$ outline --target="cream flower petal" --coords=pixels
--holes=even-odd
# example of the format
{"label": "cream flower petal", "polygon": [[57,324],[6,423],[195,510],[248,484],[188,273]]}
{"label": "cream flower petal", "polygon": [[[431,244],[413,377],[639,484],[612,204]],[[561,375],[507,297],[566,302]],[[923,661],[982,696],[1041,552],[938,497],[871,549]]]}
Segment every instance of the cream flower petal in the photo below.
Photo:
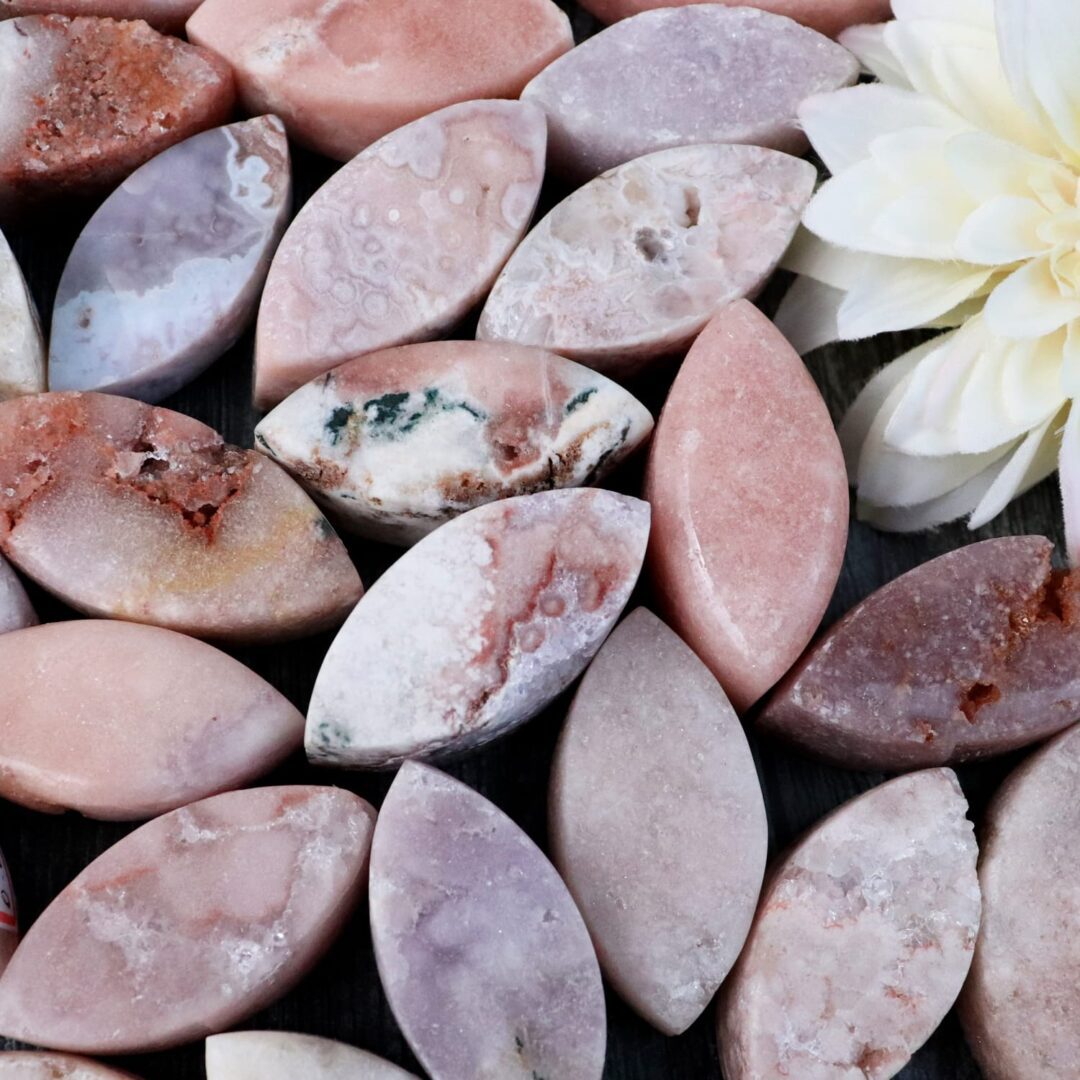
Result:
{"label": "cream flower petal", "polygon": [[995,288],[988,298],[985,310],[986,323],[994,334],[1009,338],[1032,338],[1052,333],[1074,319],[1080,318],[1080,298],[1063,294],[1054,276],[1049,258],[1044,257],[1021,266]]}
{"label": "cream flower petal", "polygon": [[875,237],[889,246],[892,253],[902,257],[943,260],[957,257],[957,242],[966,220],[978,209],[965,194],[954,186],[928,184],[910,186],[902,197],[892,201],[875,219],[873,229]]}
{"label": "cream flower petal", "polygon": [[875,161],[865,160],[826,181],[813,197],[804,212],[803,221],[805,226],[821,238],[841,247],[853,250],[888,255],[898,254],[887,244],[878,240],[871,231],[879,214],[894,200],[903,194],[903,189],[883,173]]}
{"label": "cream flower petal", "polygon": [[971,48],[994,48],[993,33],[980,26],[928,18],[924,19],[898,19],[885,25],[883,40],[900,65],[916,91],[952,105],[946,90],[941,84],[935,70],[935,54],[944,48],[960,46]]}
{"label": "cream flower petal", "polygon": [[956,239],[955,248],[957,256],[969,263],[998,266],[1028,259],[1046,253],[1048,245],[1038,234],[1039,227],[1051,218],[1049,213],[1036,199],[1010,195],[987,200],[966,218]]}
{"label": "cream flower petal", "polygon": [[1009,415],[1018,426],[1029,429],[1034,427],[1044,418],[1057,412],[1069,397],[1075,396],[1069,391],[1063,375],[1062,357],[1069,354],[1068,335],[1060,330],[1057,334],[1030,341],[1017,341],[1009,348],[1005,365],[1002,371],[1002,397]]}
{"label": "cream flower petal", "polygon": [[773,321],[782,334],[800,355],[805,355],[822,346],[838,340],[837,312],[844,297],[843,291],[807,276],[800,276],[791,286],[781,301]]}
{"label": "cream flower petal", "polygon": [[1062,434],[1058,468],[1063,507],[1067,549],[1071,566],[1080,566],[1080,411],[1071,407]]}
{"label": "cream flower petal", "polygon": [[945,3],[940,0],[893,0],[892,5],[894,17],[901,20],[921,19],[959,23],[994,31],[994,16],[992,0],[949,0]]}
{"label": "cream flower petal", "polygon": [[1037,196],[1046,188],[1066,190],[1075,185],[1075,177],[1062,163],[985,132],[970,131],[955,135],[944,149],[947,163],[954,176],[973,200],[980,202],[1008,195],[1023,197]]}
{"label": "cream flower petal", "polygon": [[980,528],[1001,513],[1011,501],[1051,475],[1057,467],[1059,440],[1055,432],[1056,418],[1052,417],[1031,431],[1009,458],[970,517],[968,525],[971,529]]}
{"label": "cream flower petal", "polygon": [[782,268],[798,274],[811,277],[835,288],[846,291],[857,283],[867,265],[884,257],[846,251],[822,240],[801,225],[780,262]]}
{"label": "cream flower petal", "polygon": [[842,32],[838,39],[840,44],[853,53],[868,73],[878,78],[882,83],[903,88],[910,89],[911,85],[899,62],[888,47],[884,39],[884,24],[854,26]]}
{"label": "cream flower petal", "polygon": [[[1068,328],[1060,364],[1055,366],[1053,370],[1058,377],[1058,384],[1061,393],[1071,399],[1080,398],[1080,322],[1072,322]],[[1043,379],[1047,378],[1047,374],[1043,373]]]}

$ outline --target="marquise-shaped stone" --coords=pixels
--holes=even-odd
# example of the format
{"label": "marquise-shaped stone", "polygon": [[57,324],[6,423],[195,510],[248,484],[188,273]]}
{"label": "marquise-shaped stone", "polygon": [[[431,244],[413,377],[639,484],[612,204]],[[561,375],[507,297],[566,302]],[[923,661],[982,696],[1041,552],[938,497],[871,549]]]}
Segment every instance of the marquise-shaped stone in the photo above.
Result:
{"label": "marquise-shaped stone", "polygon": [[18,940],[18,916],[15,895],[10,873],[1,850],[0,853],[0,974],[2,974],[15,950]]}
{"label": "marquise-shaped stone", "polygon": [[985,907],[972,969],[960,1001],[960,1013],[968,1043],[986,1080],[1057,1080],[1074,1075],[1080,1055],[1080,923],[1071,869],[1080,857],[1080,728],[1069,729],[1023,763],[1006,781],[990,805],[982,828],[983,848],[979,872]]}
{"label": "marquise-shaped stone", "polygon": [[110,190],[131,171],[164,149],[204,129],[225,122],[233,108],[235,94],[232,76],[225,62],[208,51],[162,35],[141,22],[85,17],[70,19],[60,15],[29,16],[0,22],[0,214],[45,199]]}
{"label": "marquise-shaped stone", "polygon": [[32,925],[0,981],[0,1032],[9,1037],[60,1050],[97,1054],[147,1052],[167,1048],[229,1028],[286,993],[324,952],[352,912],[364,888],[374,811],[349,791],[323,787],[269,787],[218,795],[152,820],[108,849],[73,881]]}
{"label": "marquise-shaped stone", "polygon": [[760,726],[812,754],[841,765],[865,769],[899,770],[987,757],[1040,741],[1080,719],[1080,573],[1056,571],[1051,565],[1052,543],[1043,537],[997,538],[956,550],[915,568],[872,594],[818,640],[777,689],[760,718]]}
{"label": "marquise-shaped stone", "polygon": [[842,565],[848,529],[848,488],[843,456],[827,409],[803,362],[770,322],[746,301],[721,311],[697,340],[679,372],[657,426],[647,470],[646,494],[655,515],[648,565],[665,619],[710,667],[739,711],[749,707],[793,665],[815,632],[829,602]]}
{"label": "marquise-shaped stone", "polygon": [[46,385],[45,352],[37,312],[22,272],[4,235],[0,231],[0,401],[22,394],[42,392]]}
{"label": "marquise-shaped stone", "polygon": [[362,593],[360,581],[339,538],[300,487],[281,469],[262,455],[229,446],[210,427],[179,413],[104,394],[54,393],[14,399],[0,405],[0,550],[23,572],[75,608],[92,615],[156,624],[200,636],[249,641],[280,640],[327,628],[341,621]]}
{"label": "marquise-shaped stone", "polygon": [[545,351],[511,345],[463,341],[405,346],[358,358],[297,390],[260,423],[255,432],[256,445],[293,473],[343,528],[379,540],[409,545],[465,510],[500,499],[555,488],[581,486],[599,481],[649,436],[654,423],[647,409],[624,389],[594,371]]}
{"label": "marquise-shaped stone", "polygon": [[537,846],[499,809],[470,788],[430,767],[407,761],[384,800],[372,845],[370,896],[371,926],[380,977],[398,1024],[432,1080],[462,1080],[466,1078],[600,1080],[605,1057],[606,1019],[600,973],[588,932],[562,880]]}
{"label": "marquise-shaped stone", "polygon": [[476,0],[444,6],[425,0],[346,0],[328,5],[324,0],[206,0],[187,24],[190,39],[223,55],[233,66],[242,99],[249,113],[272,112],[284,118],[292,138],[340,161],[349,159],[389,132],[449,105],[472,99],[517,98],[527,81],[574,44],[568,18],[551,0]]}
{"label": "marquise-shaped stone", "polygon": [[891,781],[851,801],[816,826],[770,874],[759,911],[741,958],[721,994],[718,1043],[725,1080],[755,1080],[776,1076],[815,1080],[862,1076],[885,1080],[896,1075],[939,1025],[957,997],[970,966],[980,920],[980,892],[976,871],[977,849],[963,794],[951,770],[930,770]]}
{"label": "marquise-shaped stone", "polygon": [[639,607],[618,626],[601,649],[577,690],[554,760],[550,803],[553,858],[584,916],[606,975],[624,998],[653,1025],[671,1036],[685,1031],[705,1009],[740,953],[756,909],[767,855],[768,827],[761,790],[744,730],[719,684],[693,652],[651,612]]}
{"label": "marquise-shaped stone", "polygon": [[810,163],[772,150],[749,146],[700,145],[664,150],[629,162],[591,181],[552,210],[527,236],[497,280],[480,319],[477,338],[541,346],[620,378],[629,376],[656,357],[685,348],[723,305],[756,292],[775,268],[792,237],[817,176]]}
{"label": "marquise-shaped stone", "polygon": [[593,36],[542,71],[526,88],[521,97],[543,108],[549,119],[549,156],[559,170],[574,177],[590,178],[639,156],[672,147],[705,143],[746,143],[801,155],[809,144],[797,118],[797,107],[808,96],[850,85],[858,78],[859,63],[850,52],[815,32],[767,12],[709,4],[647,11]]}
{"label": "marquise-shaped stone", "polygon": [[265,116],[198,134],[140,166],[100,207],[77,240],[61,277],[52,322],[48,375],[52,390],[101,390],[153,402],[161,400],[195,377],[234,344],[253,316],[273,252],[285,226],[291,195],[289,154],[283,126],[276,117]]}
{"label": "marquise-shaped stone", "polygon": [[132,623],[82,620],[49,624],[0,636],[0,797],[48,812],[72,809],[95,818],[128,820],[145,819],[219,792],[240,787],[271,768],[302,743],[304,718],[283,695],[233,658],[204,643],[172,631]]}
{"label": "marquise-shaped stone", "polygon": [[544,174],[546,127],[543,113],[533,105],[505,101],[474,101],[450,107],[391,133],[343,167],[308,202],[288,230],[272,264],[260,310],[256,342],[255,397],[259,407],[269,407],[311,379],[361,353],[436,337],[459,321],[483,296],[530,223]]}
{"label": "marquise-shaped stone", "polygon": [[5,17],[55,13],[71,17],[80,16],[92,16],[107,17],[120,20],[143,20],[156,29],[165,32],[179,34],[183,29],[185,23],[202,0],[0,0],[0,19]]}
{"label": "marquise-shaped stone", "polygon": [[212,1036],[206,1040],[205,1059],[207,1080],[340,1080],[417,1080],[413,1075],[374,1055],[340,1042],[314,1036],[270,1031],[244,1031]]}
{"label": "marquise-shaped stone", "polygon": [[132,1073],[119,1071],[87,1058],[46,1052],[9,1052],[0,1053],[0,1080],[138,1080]]}
{"label": "marquise-shaped stone", "polygon": [[308,713],[306,748],[311,761],[348,767],[377,768],[393,766],[406,758],[470,751],[534,717],[582,672],[617,620],[638,578],[649,532],[649,506],[644,502],[600,489],[572,489],[517,497],[473,509],[436,530],[399,559],[373,586],[332,643],[316,681]]}
{"label": "marquise-shaped stone", "polygon": [[37,616],[21,582],[8,563],[0,555],[0,634],[32,626],[37,623]]}

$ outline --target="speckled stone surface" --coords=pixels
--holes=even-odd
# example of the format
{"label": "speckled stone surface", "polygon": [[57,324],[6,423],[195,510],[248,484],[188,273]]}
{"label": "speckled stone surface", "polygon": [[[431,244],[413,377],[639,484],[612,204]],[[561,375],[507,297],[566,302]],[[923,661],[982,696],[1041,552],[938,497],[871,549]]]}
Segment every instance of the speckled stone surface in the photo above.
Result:
{"label": "speckled stone surface", "polygon": [[327,948],[353,910],[364,888],[374,810],[360,798],[338,788],[270,787],[215,796],[153,820],[106,850],[60,894],[31,927],[0,981],[0,1033],[42,1046],[81,1053],[108,1054],[162,1049],[221,1031],[263,1008],[291,988]]}
{"label": "speckled stone surface", "polygon": [[0,1055],[0,1077],[4,1080],[138,1080],[131,1073],[117,1070],[83,1057],[45,1052],[5,1052]]}
{"label": "speckled stone surface", "polygon": [[51,390],[99,390],[156,402],[176,391],[231,347],[252,319],[273,252],[285,228],[291,200],[289,153],[283,126],[276,117],[265,116],[198,134],[152,159],[125,180],[93,216],[74,246],[59,285],[50,333],[49,384]]}
{"label": "speckled stone surface", "polygon": [[263,679],[226,654],[202,642],[168,630],[131,623],[81,620],[46,624],[0,638],[0,797],[40,810],[74,809],[91,817],[126,820],[145,819],[204,797],[243,786],[272,768],[303,743],[304,716]]}
{"label": "speckled stone surface", "polygon": [[534,211],[544,173],[546,126],[542,111],[521,102],[479,101],[451,106],[388,135],[337,172],[304,207],[290,227],[273,262],[260,310],[256,343],[255,399],[259,408],[269,407],[314,377],[361,353],[436,337],[460,321],[482,297],[525,232]]}
{"label": "speckled stone surface", "polygon": [[628,392],[592,370],[545,351],[505,344],[462,341],[405,346],[357,358],[297,390],[257,426],[254,444],[289,470],[344,529],[390,543],[411,544],[463,511],[498,499],[552,489],[590,484],[600,480],[646,440],[654,427],[650,412]]}
{"label": "speckled stone surface", "polygon": [[46,387],[45,351],[38,316],[21,270],[4,235],[0,231],[0,401],[20,394],[40,392]]}
{"label": "speckled stone surface", "polygon": [[580,188],[548,214],[517,249],[496,282],[480,319],[477,338],[545,347],[620,379],[633,374],[650,360],[686,348],[715,312],[735,299],[755,293],[768,278],[789,243],[816,180],[816,170],[809,163],[772,150],[745,146],[702,145],[665,150],[627,163]]}
{"label": "speckled stone surface", "polygon": [[398,1023],[431,1080],[599,1080],[603,1069],[606,1039],[605,1005],[599,968],[584,923],[558,874],[534,843],[499,809],[470,788],[436,770],[410,761],[402,767],[384,802],[373,839],[370,888],[372,933],[381,980]]}
{"label": "speckled stone surface", "polygon": [[803,362],[770,322],[748,302],[738,302],[719,313],[695,343],[680,370],[660,418],[650,452],[645,491],[655,513],[648,565],[660,607],[668,622],[711,668],[738,710],[745,710],[778,680],[798,658],[819,625],[839,576],[847,538],[849,501],[844,459],[827,409]]}
{"label": "speckled stone surface", "polygon": [[980,895],[976,869],[977,849],[963,794],[951,770],[929,770],[893,780],[849,802],[816,826],[771,872],[748,943],[720,998],[718,1043],[725,1080],[753,1080],[780,1075],[803,1080],[887,1080],[897,1074],[940,1023],[960,991],[972,960],[980,915]]}
{"label": "speckled stone surface", "polygon": [[580,674],[607,636],[630,596],[641,567],[649,531],[649,505],[639,500],[596,489],[573,489],[516,497],[471,510],[433,532],[390,567],[356,608],[329,649],[312,692],[305,742],[311,761],[340,767],[377,768],[392,766],[406,758],[470,751],[535,716]]}
{"label": "speckled stone surface", "polygon": [[57,14],[18,18],[0,22],[0,214],[15,213],[40,200],[107,191],[142,163],[182,139],[227,120],[236,96],[231,73],[224,61],[207,51],[158,33],[143,23],[80,17],[72,20]]}
{"label": "speckled stone surface", "polygon": [[273,112],[283,117],[293,138],[333,158],[347,160],[389,132],[451,104],[474,99],[516,98],[530,78],[573,45],[569,19],[551,0],[468,0],[449,5],[423,0],[205,0],[187,25],[191,40],[216,50],[233,65],[243,103],[249,112]]}
{"label": "speckled stone surface", "polygon": [[760,727],[819,757],[853,768],[896,770],[987,757],[1037,742],[1080,719],[1080,575],[1052,570],[1053,543],[1043,537],[1007,537],[970,545],[921,565],[872,594],[826,633],[783,681],[761,715]]}
{"label": "speckled stone surface", "polygon": [[213,1036],[206,1040],[206,1080],[417,1080],[414,1076],[378,1057],[340,1042],[314,1036],[273,1031],[245,1031]]}
{"label": "speckled stone surface", "polygon": [[1080,932],[1074,868],[1080,858],[1080,728],[1071,728],[1027,760],[1008,778],[989,807],[983,826],[980,874],[985,909],[971,974],[960,1001],[960,1012],[968,1042],[986,1080],[1060,1080],[1073,1075],[1080,1060]]}
{"label": "speckled stone surface", "polygon": [[242,641],[283,640],[334,626],[344,618],[362,594],[361,582],[339,538],[300,487],[281,468],[261,455],[226,445],[215,431],[182,414],[103,394],[57,393],[18,398],[0,405],[0,549],[18,568],[73,607],[88,614],[156,624],[196,635]]}
{"label": "speckled stone surface", "polygon": [[160,31],[179,34],[182,30],[185,22],[202,0],[0,0],[0,19],[13,16],[55,13],[71,17],[78,16],[102,16],[122,20],[141,19]]}
{"label": "speckled stone surface", "polygon": [[35,625],[38,620],[25,589],[15,572],[0,555],[0,634]]}
{"label": "speckled stone surface", "polygon": [[767,856],[768,824],[753,759],[740,722],[715,678],[687,646],[647,609],[637,608],[615,629],[586,673],[575,696],[558,745],[551,778],[550,829],[553,858],[583,913],[608,980],[645,1019],[669,1036],[683,1033],[703,1012],[738,956],[755,913]]}
{"label": "speckled stone surface", "polygon": [[800,102],[811,94],[835,90],[855,82],[860,68],[852,53],[813,31],[778,16],[748,8],[706,4],[644,12],[594,36],[546,68],[525,89],[522,98],[543,108],[549,119],[549,155],[563,174],[586,179],[642,155],[676,146],[706,143],[746,143],[801,155],[809,145],[795,114]]}
{"label": "speckled stone surface", "polygon": [[18,943],[18,915],[14,889],[9,871],[2,851],[0,851],[0,975],[4,971]]}

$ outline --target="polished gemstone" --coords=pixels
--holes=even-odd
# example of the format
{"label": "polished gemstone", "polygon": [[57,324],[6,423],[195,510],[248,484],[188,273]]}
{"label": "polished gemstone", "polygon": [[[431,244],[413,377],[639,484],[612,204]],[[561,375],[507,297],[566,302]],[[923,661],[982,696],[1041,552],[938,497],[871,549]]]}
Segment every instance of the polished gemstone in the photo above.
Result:
{"label": "polished gemstone", "polygon": [[38,621],[32,605],[20,580],[7,562],[0,555],[0,634],[34,625]]}
{"label": "polished gemstone", "polygon": [[330,1039],[272,1031],[244,1031],[212,1036],[207,1039],[205,1054],[207,1080],[417,1080],[413,1075],[369,1053]]}
{"label": "polished gemstone", "polygon": [[122,20],[141,19],[160,31],[178,34],[182,31],[186,21],[202,0],[0,0],[0,17],[55,13],[71,17],[78,16],[102,16]]}
{"label": "polished gemstone", "polygon": [[0,1053],[0,1080],[138,1080],[133,1074],[117,1070],[86,1058],[46,1052],[9,1052]]}
{"label": "polished gemstone", "polygon": [[0,231],[0,401],[17,395],[44,391],[46,382],[44,345],[36,308],[20,268],[4,235]]}

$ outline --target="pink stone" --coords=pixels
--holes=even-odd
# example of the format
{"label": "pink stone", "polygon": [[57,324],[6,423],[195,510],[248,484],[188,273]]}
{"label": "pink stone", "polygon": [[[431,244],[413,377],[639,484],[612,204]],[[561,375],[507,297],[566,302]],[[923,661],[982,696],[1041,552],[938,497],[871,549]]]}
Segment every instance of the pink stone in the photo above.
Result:
{"label": "pink stone", "polygon": [[913,569],[868,597],[818,640],[779,686],[759,719],[760,728],[830,762],[855,768],[897,770],[989,757],[1044,739],[1080,719],[1080,573],[1052,570],[1052,542],[1035,536],[994,539],[962,548]]}
{"label": "pink stone", "polygon": [[477,338],[544,347],[620,379],[631,377],[651,360],[686,349],[719,308],[759,290],[775,268],[792,237],[818,175],[811,164],[775,151],[749,146],[698,145],[665,150],[636,159],[593,180],[560,203],[528,235],[497,280],[481,316]]}
{"label": "pink stone", "polygon": [[716,680],[689,648],[648,610],[639,607],[616,628],[586,673],[574,699],[557,750],[551,781],[550,822],[553,858],[582,911],[608,980],[645,1019],[669,1036],[683,1033],[703,1012],[738,956],[755,913],[767,856],[768,826],[754,763],[741,724]]}
{"label": "pink stone", "polygon": [[759,911],[742,956],[720,995],[718,1043],[724,1080],[762,1080],[766,1077],[789,1077],[793,1080],[839,1080],[843,1077],[885,1080],[896,1075],[939,1025],[958,995],[971,962],[980,916],[977,849],[963,794],[951,770],[930,770],[891,781],[851,801],[816,826],[770,874]]}
{"label": "pink stone", "polygon": [[155,31],[143,23],[81,17],[72,20],[59,15],[34,15],[0,22],[0,213],[45,199],[107,191],[147,159],[197,132],[224,122],[234,106],[234,85],[227,64],[211,53]]}
{"label": "pink stone", "polygon": [[396,1020],[431,1080],[534,1080],[539,1077],[563,1080],[599,1080],[604,1066],[606,1035],[605,1007],[599,968],[586,928],[563,882],[539,849],[506,815],[476,792],[437,770],[409,761],[401,769],[384,801],[372,844],[370,897],[371,925],[380,977]]}
{"label": "pink stone", "polygon": [[[8,868],[2,852],[0,850],[0,974],[2,974],[15,950],[19,938],[17,909],[14,890]],[[5,1060],[0,1056],[0,1061]]]}
{"label": "pink stone", "polygon": [[428,0],[347,0],[329,5],[322,0],[205,0],[188,23],[190,40],[219,52],[234,68],[242,100],[250,113],[272,112],[284,118],[291,137],[331,157],[345,161],[390,132],[446,106],[471,99],[516,98],[530,78],[574,44],[568,19],[551,0],[478,0],[441,6]]}
{"label": "pink stone", "polygon": [[206,1080],[417,1080],[413,1075],[369,1053],[336,1041],[312,1036],[271,1031],[245,1031],[212,1036],[206,1040]]}
{"label": "pink stone", "polygon": [[19,16],[54,13],[72,17],[79,16],[102,16],[120,20],[133,20],[140,19],[162,32],[177,34],[182,32],[185,23],[202,0],[0,0],[0,17]]}
{"label": "pink stone", "polygon": [[272,641],[313,633],[340,623],[362,593],[360,581],[341,542],[313,503],[284,471],[259,454],[226,445],[217,433],[192,418],[122,398],[99,394],[53,393],[19,398],[0,404],[0,550],[23,572],[75,608],[88,614],[155,624],[197,635],[240,641]]}
{"label": "pink stone", "polygon": [[45,350],[37,311],[23,274],[4,235],[0,231],[0,401],[22,394],[40,392],[46,389],[46,373]]}
{"label": "pink stone", "polygon": [[85,620],[40,626],[0,637],[0,790],[1,797],[42,811],[73,809],[91,817],[124,820],[145,819],[215,793],[240,787],[272,768],[303,743],[304,717],[281,694],[242,664],[207,644],[168,630],[130,623]]}
{"label": "pink stone", "polygon": [[337,172],[299,212],[275,256],[263,297],[256,338],[255,399],[260,408],[267,408],[318,375],[359,354],[439,336],[464,317],[485,293],[529,225],[543,177],[547,130],[541,110],[518,102],[480,101],[452,106],[388,135]]}
{"label": "pink stone", "polygon": [[[834,37],[848,27],[856,24],[882,22],[892,17],[890,0],[713,0],[720,3],[736,6],[746,5],[791,18],[824,34]],[[579,0],[582,6],[606,22],[614,22],[652,9],[696,4],[700,0]]]}
{"label": "pink stone", "polygon": [[309,758],[317,763],[360,768],[389,768],[410,757],[446,755],[475,749],[532,718],[579,676],[614,625],[637,580],[648,539],[650,507],[642,501],[602,490],[572,489],[522,496],[479,507],[440,527],[405,554],[373,586],[332,643],[315,684],[309,709],[305,743]]}
{"label": "pink stone", "polygon": [[857,80],[859,62],[845,49],[813,31],[764,11],[709,4],[644,12],[590,38],[541,72],[525,89],[522,98],[543,108],[549,119],[549,156],[562,172],[585,180],[639,156],[671,147],[705,143],[746,143],[801,155],[809,144],[796,116],[799,104],[811,94],[836,90]]}
{"label": "pink stone", "polygon": [[969,1044],[986,1080],[1062,1080],[1075,1075],[1080,1055],[1080,989],[1080,920],[1075,899],[1075,867],[1080,856],[1080,728],[1072,727],[1036,753],[1011,774],[990,805],[984,822],[980,878],[984,900],[984,914],[971,973],[960,1002],[960,1014]]}
{"label": "pink stone", "polygon": [[828,411],[802,361],[771,323],[750,304],[741,301],[723,310],[699,337],[676,378],[654,436],[646,480],[646,497],[653,506],[654,524],[648,563],[658,600],[668,622],[711,668],[737,709],[746,710],[792,666],[815,632],[831,597],[843,560],[848,524],[848,487],[843,457]]}
{"label": "pink stone", "polygon": [[374,810],[360,798],[334,787],[279,787],[233,792],[198,802],[147,823],[106,851],[75,879],[33,924],[0,981],[0,1032],[12,1038],[60,1050],[96,1054],[148,1052],[167,1048],[229,1028],[288,992],[326,950],[352,912],[364,888]]}
{"label": "pink stone", "polygon": [[15,573],[0,555],[0,634],[28,627],[36,624],[38,620],[24,588]]}
{"label": "pink stone", "polygon": [[63,1054],[40,1052],[5,1052],[0,1055],[0,1080],[138,1080],[133,1074],[116,1070],[86,1058]]}

